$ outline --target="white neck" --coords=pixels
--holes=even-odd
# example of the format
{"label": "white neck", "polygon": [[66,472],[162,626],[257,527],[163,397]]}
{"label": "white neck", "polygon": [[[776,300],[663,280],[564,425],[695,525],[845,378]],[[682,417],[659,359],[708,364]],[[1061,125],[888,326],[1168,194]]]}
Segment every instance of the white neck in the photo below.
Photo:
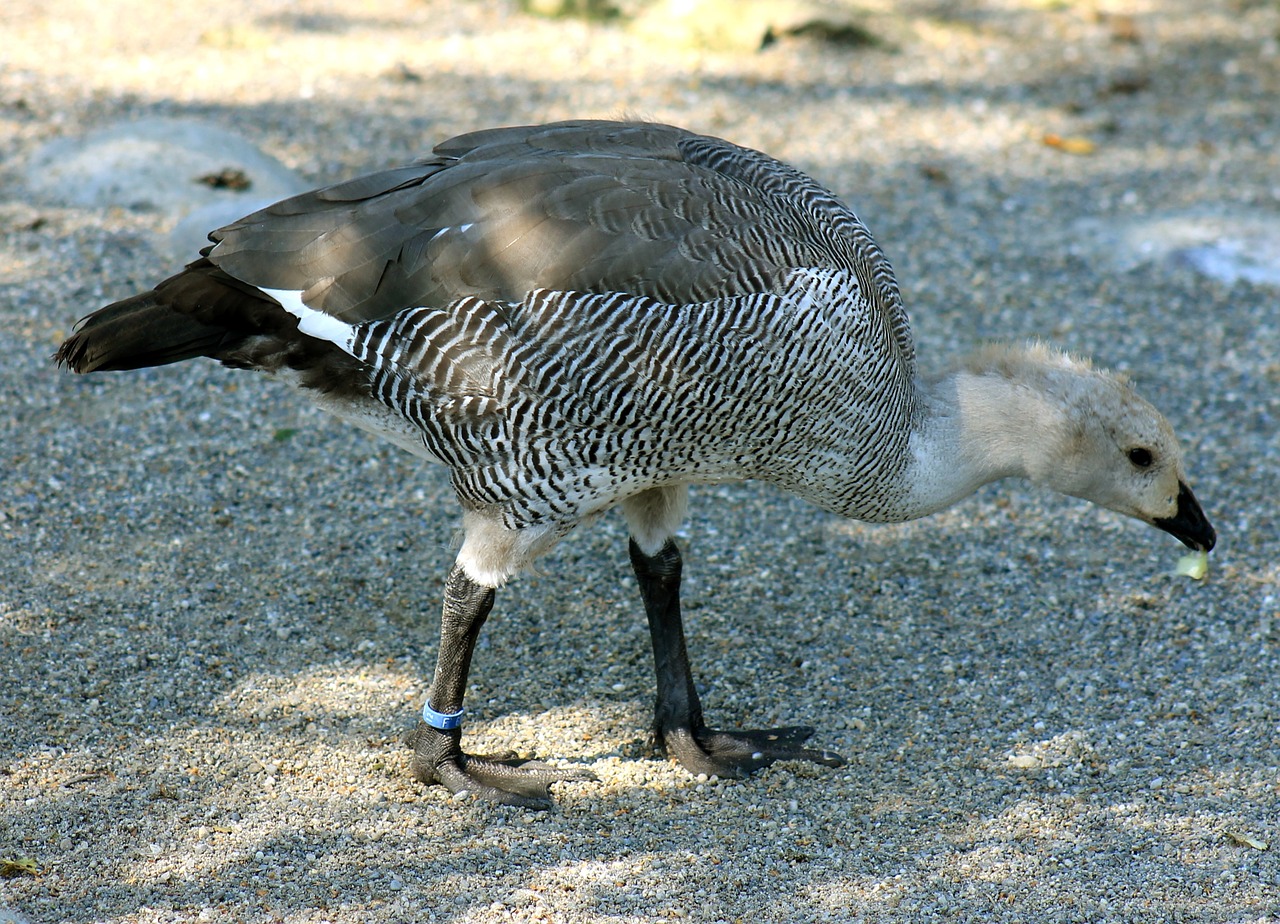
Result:
{"label": "white neck", "polygon": [[1026,464],[1029,455],[1041,456],[1046,445],[1057,441],[1065,423],[1062,407],[1046,397],[1043,391],[1002,370],[979,367],[958,370],[936,381],[918,381],[921,419],[911,438],[912,463],[907,480],[911,487],[906,503],[908,517],[924,516],[950,506],[989,482],[1008,477],[1035,477]]}

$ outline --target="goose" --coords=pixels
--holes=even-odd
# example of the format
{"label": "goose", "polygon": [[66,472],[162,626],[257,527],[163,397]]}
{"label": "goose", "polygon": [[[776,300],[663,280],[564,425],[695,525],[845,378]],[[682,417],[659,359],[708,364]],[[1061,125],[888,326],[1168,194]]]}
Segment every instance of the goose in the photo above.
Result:
{"label": "goose", "polygon": [[990,346],[935,371],[920,370],[907,316],[891,266],[855,212],[811,177],[760,152],[671,126],[639,122],[575,121],[477,131],[445,141],[419,160],[286,199],[210,233],[211,244],[179,273],[84,318],[53,359],[78,373],[135,369],[202,357],[286,379],[325,409],[447,469],[461,510],[462,542],[445,583],[438,658],[421,717],[407,738],[415,778],[499,803],[547,809],[553,783],[596,779],[587,769],[474,755],[462,749],[464,693],[476,643],[500,587],[578,526],[618,507],[629,528],[629,553],[651,634],[657,686],[652,729],[656,746],[693,773],[737,778],[781,759],[841,766],[841,756],[808,745],[812,727],[719,730],[706,723],[690,665],[680,607],[682,556],[673,536],[685,519],[690,484],[765,481],[840,516],[881,524],[925,517],[1000,479],[1019,478],[1141,520],[1206,553],[1216,535],[1187,483],[1178,439],[1164,417],[1119,377],[1042,344]]}

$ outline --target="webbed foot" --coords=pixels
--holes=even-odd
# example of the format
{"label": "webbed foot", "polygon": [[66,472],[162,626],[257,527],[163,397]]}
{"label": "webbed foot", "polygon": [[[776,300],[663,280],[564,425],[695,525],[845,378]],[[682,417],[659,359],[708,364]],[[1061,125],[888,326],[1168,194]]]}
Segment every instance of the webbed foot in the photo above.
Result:
{"label": "webbed foot", "polygon": [[461,729],[440,730],[420,721],[405,741],[415,751],[410,766],[414,777],[425,784],[439,783],[454,793],[468,792],[483,800],[544,811],[555,805],[548,787],[555,782],[594,782],[598,778],[588,770],[557,768],[539,761],[465,754],[460,747]]}
{"label": "webbed foot", "polygon": [[802,745],[815,732],[811,726],[793,726],[769,729],[729,731],[684,725],[659,730],[658,737],[667,754],[693,773],[719,776],[723,778],[741,778],[777,761],[802,760],[833,767],[844,766],[845,760],[834,752],[807,748]]}

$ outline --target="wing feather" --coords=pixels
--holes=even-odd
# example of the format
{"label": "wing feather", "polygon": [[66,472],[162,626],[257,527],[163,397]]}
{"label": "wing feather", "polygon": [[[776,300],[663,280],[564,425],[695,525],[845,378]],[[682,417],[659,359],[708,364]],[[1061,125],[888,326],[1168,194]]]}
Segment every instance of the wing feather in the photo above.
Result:
{"label": "wing feather", "polygon": [[664,125],[583,121],[488,130],[452,138],[420,161],[285,200],[215,232],[209,259],[228,275],[257,287],[302,291],[305,304],[351,323],[389,317],[410,306],[442,307],[466,295],[516,302],[535,289],[627,294],[680,304],[777,290],[793,268],[850,270],[893,334],[902,361],[913,365],[912,335],[890,265],[857,216],[832,193],[802,173],[763,154]]}

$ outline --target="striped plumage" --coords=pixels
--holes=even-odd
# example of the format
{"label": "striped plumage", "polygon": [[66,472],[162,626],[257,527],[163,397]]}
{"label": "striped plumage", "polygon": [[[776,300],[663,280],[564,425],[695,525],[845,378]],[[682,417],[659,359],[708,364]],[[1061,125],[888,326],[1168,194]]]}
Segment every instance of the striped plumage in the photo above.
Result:
{"label": "striped plumage", "polygon": [[286,200],[210,234],[214,245],[180,274],[87,318],[56,357],[78,371],[125,369],[203,356],[288,377],[328,409],[449,468],[464,515],[465,540],[447,585],[440,657],[423,720],[412,737],[418,777],[519,804],[546,805],[548,783],[582,773],[513,767],[463,754],[457,726],[471,653],[498,586],[578,524],[619,504],[633,532],[632,555],[653,637],[659,689],[654,731],[668,751],[697,772],[738,773],[787,757],[837,764],[835,755],[802,747],[808,728],[729,733],[705,728],[687,664],[678,601],[680,558],[672,539],[691,483],[763,479],[838,514],[873,521],[904,520],[937,510],[993,479],[1017,474],[1153,522],[1195,547],[1211,547],[1214,535],[1184,483],[1176,440],[1157,412],[1109,375],[1040,348],[994,351],[944,377],[919,376],[908,322],[890,266],[855,214],[811,178],[760,153],[679,129],[642,123],[573,122],[475,133],[446,142],[420,161]]}
{"label": "striped plumage", "polygon": [[[845,271],[795,270],[777,291],[677,306],[619,293],[597,295],[536,289],[516,304],[465,297],[443,309],[419,308],[350,328],[342,346],[368,366],[374,397],[403,416],[429,459],[449,465],[460,500],[468,508],[492,511],[508,530],[547,528],[560,533],[628,495],[671,484],[759,479],[773,482],[831,511],[868,520],[902,519],[902,481],[911,409],[910,379],[890,334],[865,302],[851,296],[856,284]],[[847,358],[853,374],[828,378],[833,355]],[[851,446],[860,464],[848,466]]]}

